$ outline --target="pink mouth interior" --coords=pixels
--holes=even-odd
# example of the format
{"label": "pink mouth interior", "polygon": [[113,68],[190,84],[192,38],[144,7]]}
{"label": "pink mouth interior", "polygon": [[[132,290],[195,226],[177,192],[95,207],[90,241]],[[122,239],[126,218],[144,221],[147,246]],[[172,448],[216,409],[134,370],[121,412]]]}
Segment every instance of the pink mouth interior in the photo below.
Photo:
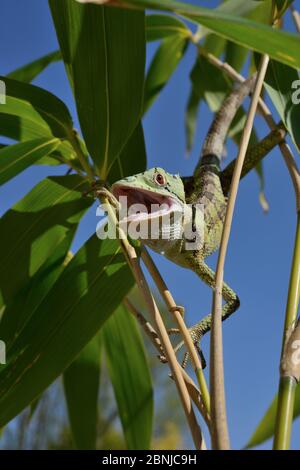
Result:
{"label": "pink mouth interior", "polygon": [[[136,204],[140,204],[144,205],[148,212],[143,214],[149,216],[150,214],[154,216],[158,215],[162,215],[172,211],[172,208],[177,206],[172,197],[164,196],[142,189],[137,189],[123,185],[114,185],[112,189],[114,196],[118,199],[122,196],[127,197],[127,208],[129,209],[131,205]],[[164,204],[164,209],[160,211],[158,207],[154,208],[150,206],[155,204],[156,206]]]}

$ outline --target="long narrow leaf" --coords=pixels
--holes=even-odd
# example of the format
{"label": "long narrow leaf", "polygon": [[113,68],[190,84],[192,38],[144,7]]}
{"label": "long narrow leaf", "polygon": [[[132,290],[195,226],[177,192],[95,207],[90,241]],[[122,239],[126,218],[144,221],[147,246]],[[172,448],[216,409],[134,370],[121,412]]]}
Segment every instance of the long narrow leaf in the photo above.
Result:
{"label": "long narrow leaf", "polygon": [[181,35],[169,37],[162,41],[152,61],[146,78],[145,87],[144,112],[147,111],[168,81],[182,58],[187,46],[187,39]]}
{"label": "long narrow leaf", "polygon": [[96,335],[84,348],[79,355],[65,371],[63,375],[64,390],[72,432],[74,443],[77,449],[96,449],[97,422],[98,414],[98,396],[100,379],[101,343],[101,335]]}
{"label": "long narrow leaf", "polygon": [[124,177],[143,172],[146,168],[147,160],[144,136],[143,129],[141,121],[126,144],[120,155],[117,159],[113,164],[109,171],[108,178],[109,182],[112,183]]}
{"label": "long narrow leaf", "polygon": [[111,380],[113,385],[123,429],[128,449],[149,449],[151,440],[152,430],[153,408],[153,395],[149,367],[146,358],[142,340],[134,319],[128,311],[121,305],[104,326],[104,334],[105,346]]}
{"label": "long narrow leaf", "polygon": [[10,78],[28,83],[35,79],[47,66],[54,62],[61,60],[61,56],[60,51],[55,51],[50,53],[23,66],[11,72],[7,76]]}
{"label": "long narrow leaf", "polygon": [[[6,103],[1,105],[0,112],[0,134],[10,137],[16,140],[20,140],[50,135],[57,137],[65,138],[69,136],[73,126],[72,119],[68,110],[64,103],[50,92],[36,86],[5,77],[0,77],[4,82],[6,86]],[[5,133],[5,129],[14,126],[10,131]]]}
{"label": "long narrow leaf", "polygon": [[19,334],[41,304],[61,274],[70,258],[69,250],[76,231],[76,226],[74,223],[74,227],[69,230],[66,236],[51,255],[47,258],[42,266],[38,270],[16,294],[5,309],[2,315],[0,325],[0,336],[8,348]]}
{"label": "long narrow leaf", "polygon": [[69,365],[93,337],[116,308],[133,284],[133,279],[120,251],[118,241],[109,239],[102,241],[93,235],[69,263],[51,290],[20,334],[8,349],[7,354],[7,364],[0,368],[0,426],[4,425],[18,414],[46,389]]}
{"label": "long narrow leaf", "polygon": [[[277,408],[277,394],[273,400],[268,409],[261,420],[245,447],[249,448],[260,445],[262,443],[266,440],[273,436],[275,427]],[[300,387],[298,386],[296,390],[295,400],[294,407],[294,419],[300,415]]]}
{"label": "long narrow leaf", "polygon": [[91,199],[82,197],[82,191],[88,188],[86,180],[76,175],[50,177],[40,183],[0,219],[0,229],[2,240],[0,248],[0,305],[8,304],[14,295],[27,284],[29,280],[52,254],[67,235],[70,230],[76,228],[80,219],[91,203]]}
{"label": "long narrow leaf", "polygon": [[56,138],[52,139],[46,138],[41,139],[36,139],[5,147],[4,149],[0,150],[0,186],[11,179],[31,165],[38,162],[42,158],[50,154],[57,148],[60,143],[60,140]]}
{"label": "long narrow leaf", "polygon": [[300,83],[298,71],[286,65],[281,64],[275,61],[270,61],[267,73],[265,79],[265,87],[279,114],[281,119],[285,125],[299,151],[300,151],[300,130],[299,126],[300,114],[300,106],[299,108],[300,96],[299,89]]}
{"label": "long narrow leaf", "polygon": [[191,32],[183,22],[179,19],[173,16],[167,15],[152,14],[146,16],[146,35],[147,41],[153,41],[162,39],[167,37],[174,36],[181,36],[186,38],[191,36]]}
{"label": "long narrow leaf", "polygon": [[221,11],[217,9],[210,9],[172,0],[125,0],[124,4],[131,5],[140,8],[149,8],[157,10],[162,10],[171,11],[183,16],[191,21],[204,26],[221,36],[243,46],[268,55],[272,58],[295,68],[300,68],[300,56],[298,52],[300,47],[300,39],[298,35],[274,29],[256,22]]}
{"label": "long narrow leaf", "polygon": [[[98,169],[99,176],[105,179],[109,168],[120,152],[137,125],[141,115],[143,98],[145,55],[145,21],[143,12],[90,5],[82,5],[72,0],[50,0],[50,6],[63,57],[74,92],[81,127],[87,147]],[[120,77],[123,83],[120,87]]]}

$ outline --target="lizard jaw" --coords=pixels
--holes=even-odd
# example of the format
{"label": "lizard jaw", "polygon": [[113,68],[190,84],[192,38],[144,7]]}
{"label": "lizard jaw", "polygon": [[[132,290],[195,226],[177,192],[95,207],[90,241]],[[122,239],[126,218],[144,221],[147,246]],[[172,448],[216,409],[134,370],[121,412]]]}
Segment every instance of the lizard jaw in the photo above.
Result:
{"label": "lizard jaw", "polygon": [[141,205],[140,207],[144,206],[144,210],[130,214],[121,219],[126,222],[135,222],[157,218],[176,212],[183,212],[183,204],[178,201],[173,197],[159,194],[153,191],[127,185],[123,184],[114,184],[112,187],[112,191],[115,197],[118,199],[122,196],[127,198],[127,215],[132,205]]}

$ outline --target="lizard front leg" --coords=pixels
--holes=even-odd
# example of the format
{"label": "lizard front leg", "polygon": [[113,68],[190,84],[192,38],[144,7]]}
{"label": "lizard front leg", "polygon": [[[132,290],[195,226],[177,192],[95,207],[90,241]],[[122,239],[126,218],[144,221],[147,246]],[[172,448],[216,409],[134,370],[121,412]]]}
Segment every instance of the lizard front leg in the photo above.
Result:
{"label": "lizard front leg", "polygon": [[[224,305],[222,309],[222,322],[226,319],[238,309],[240,305],[239,299],[236,293],[224,282],[222,289],[222,296],[226,303]],[[215,272],[203,261],[202,261],[195,264],[192,268],[201,279],[214,290],[215,288]],[[210,314],[206,316],[190,329],[193,339],[198,340],[206,333],[211,329],[212,316]]]}
{"label": "lizard front leg", "polygon": [[[188,260],[191,268],[205,283],[213,289],[215,288],[215,273],[203,260],[199,260],[197,255],[190,255]],[[222,309],[222,321],[229,317],[232,314],[239,308],[240,302],[236,293],[225,283],[223,283],[222,296],[226,303],[224,305]],[[193,342],[198,346],[201,339],[204,334],[211,330],[212,315],[210,314],[203,318],[196,324],[189,329]],[[175,347],[175,353],[185,344],[182,342]],[[186,352],[184,359],[183,367],[187,364],[188,356]]]}

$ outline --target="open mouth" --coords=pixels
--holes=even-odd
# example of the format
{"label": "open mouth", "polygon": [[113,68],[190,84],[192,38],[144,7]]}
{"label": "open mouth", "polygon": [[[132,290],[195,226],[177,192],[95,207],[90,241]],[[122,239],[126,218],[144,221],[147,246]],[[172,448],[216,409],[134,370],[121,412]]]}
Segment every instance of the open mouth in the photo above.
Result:
{"label": "open mouth", "polygon": [[[161,217],[176,212],[182,212],[182,205],[171,196],[166,196],[154,193],[154,192],[121,184],[116,184],[112,186],[112,191],[114,195],[119,201],[121,205],[121,209],[124,209],[123,202],[127,202],[127,214],[121,219],[125,222],[147,220],[152,218]],[[122,201],[122,197],[126,197],[127,199]]]}

